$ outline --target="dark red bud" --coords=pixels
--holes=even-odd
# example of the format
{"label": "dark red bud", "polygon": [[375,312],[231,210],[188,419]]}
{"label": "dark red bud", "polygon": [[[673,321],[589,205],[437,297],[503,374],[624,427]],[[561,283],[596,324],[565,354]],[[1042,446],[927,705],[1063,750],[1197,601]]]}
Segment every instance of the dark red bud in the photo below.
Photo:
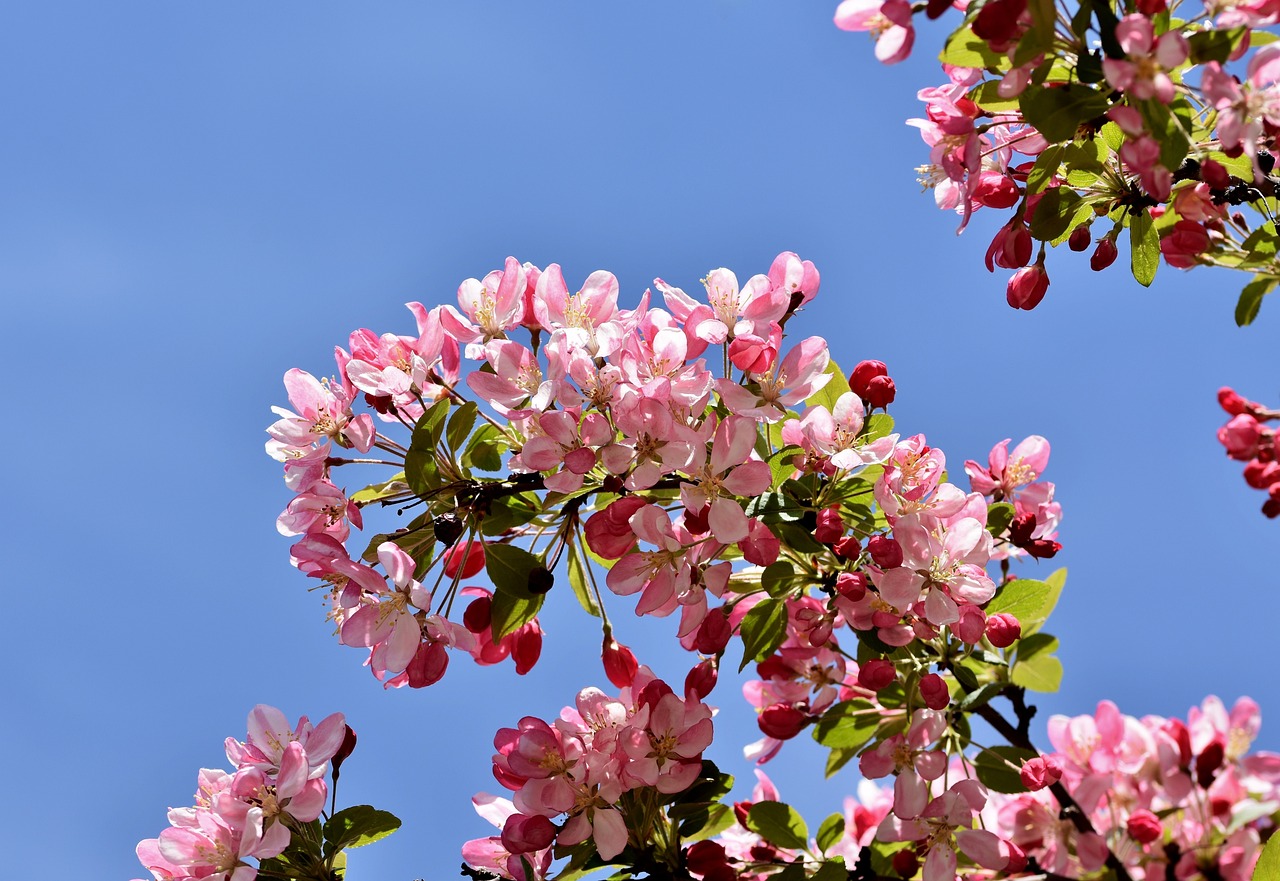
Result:
{"label": "dark red bud", "polygon": [[1158,817],[1149,810],[1139,809],[1131,813],[1127,821],[1126,828],[1129,835],[1133,840],[1143,845],[1151,843],[1162,837],[1163,833],[1163,827]]}
{"label": "dark red bud", "polygon": [[874,563],[882,569],[896,568],[902,565],[903,559],[902,549],[896,540],[886,535],[877,535],[869,539],[867,543],[867,549]]}
{"label": "dark red bud", "polygon": [[332,769],[332,776],[336,779],[339,775],[339,771],[342,764],[353,752],[357,743],[357,736],[355,731],[348,725],[346,725],[343,741],[338,750],[331,759]]}
{"label": "dark red bud", "polygon": [[777,703],[763,708],[757,720],[760,730],[768,736],[781,740],[787,740],[793,738],[802,731],[809,721],[808,713],[791,704]]}
{"label": "dark red bud", "polygon": [[871,379],[867,385],[867,394],[865,399],[871,408],[884,409],[896,399],[896,387],[894,381],[889,376],[879,376]]}
{"label": "dark red bud", "polygon": [[950,694],[946,682],[937,673],[930,673],[922,677],[919,684],[919,689],[927,707],[939,711],[944,709],[950,704]]}
{"label": "dark red bud", "polygon": [[841,539],[834,544],[832,549],[835,554],[842,559],[856,559],[861,552],[862,546],[856,536],[851,535]]}
{"label": "dark red bud", "polygon": [[1200,786],[1207,789],[1214,781],[1217,771],[1221,766],[1225,757],[1225,752],[1222,743],[1215,740],[1208,745],[1196,759],[1195,764],[1196,779]]}
{"label": "dark red bud", "polygon": [[896,669],[892,662],[878,658],[869,660],[860,665],[857,680],[859,686],[874,692],[878,692],[896,680],[897,676]]}
{"label": "dark red bud", "polygon": [[489,629],[491,624],[491,616],[492,598],[486,595],[477,598],[468,605],[463,615],[463,623],[467,630],[474,634],[479,634]]}
{"label": "dark red bud", "polygon": [[1071,251],[1080,252],[1087,250],[1092,241],[1091,231],[1089,225],[1082,225],[1073,230],[1068,240],[1068,245]]}
{"label": "dark red bud", "polygon": [[724,650],[732,635],[732,626],[725,611],[721,607],[709,611],[699,626],[695,639],[695,647],[701,654],[712,655],[718,654]]}
{"label": "dark red bud", "polygon": [[992,645],[998,648],[1005,648],[1011,645],[1021,637],[1021,624],[1014,615],[1007,613],[997,613],[988,618],[986,624],[985,635]]}
{"label": "dark red bud", "polygon": [[704,875],[719,866],[727,866],[727,856],[724,847],[716,841],[704,840],[693,844],[687,849],[685,862],[688,869],[695,874]]}
{"label": "dark red bud", "polygon": [[891,864],[894,872],[902,878],[907,879],[914,877],[919,868],[919,859],[914,850],[908,847],[893,854]]}
{"label": "dark red bud", "polygon": [[1200,163],[1200,179],[1212,189],[1223,190],[1227,189],[1231,183],[1231,177],[1229,171],[1217,161],[1208,158]]}
{"label": "dark red bud", "polygon": [[887,376],[888,372],[886,365],[882,361],[872,360],[863,360],[856,365],[849,377],[850,389],[861,398],[865,400],[867,398],[868,384],[874,377]]}
{"label": "dark red bud", "polygon": [[602,662],[608,679],[617,688],[623,688],[631,686],[638,671],[638,662],[633,652],[627,647],[619,643],[611,637],[606,637],[602,646]]}
{"label": "dark red bud", "polygon": [[1103,238],[1098,244],[1090,260],[1090,266],[1093,271],[1100,271],[1104,270],[1114,263],[1118,255],[1118,250],[1113,240],[1109,238]]}

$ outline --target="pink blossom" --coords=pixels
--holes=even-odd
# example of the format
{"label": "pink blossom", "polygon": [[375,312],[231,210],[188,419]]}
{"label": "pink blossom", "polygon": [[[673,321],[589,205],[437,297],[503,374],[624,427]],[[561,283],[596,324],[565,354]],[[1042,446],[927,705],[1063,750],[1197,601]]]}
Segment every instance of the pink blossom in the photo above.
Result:
{"label": "pink blossom", "polygon": [[835,25],[841,29],[848,31],[869,31],[876,39],[875,57],[883,63],[890,64],[904,60],[910,53],[914,40],[911,5],[905,0],[842,0],[835,13]]}
{"label": "pink blossom", "polygon": [[1177,29],[1169,30],[1156,39],[1152,21],[1140,12],[1124,16],[1115,29],[1115,38],[1127,55],[1126,59],[1103,58],[1102,65],[1107,81],[1114,88],[1141,100],[1154,98],[1166,104],[1174,98],[1175,87],[1167,72],[1177,68],[1188,57],[1188,44]]}
{"label": "pink blossom", "polygon": [[819,337],[809,337],[793,347],[779,363],[764,371],[747,373],[744,379],[755,384],[758,390],[753,391],[728,379],[717,380],[716,387],[725,403],[733,413],[766,422],[776,422],[785,418],[787,409],[796,407],[829,382],[832,375],[825,372],[830,361],[830,357],[826,341]]}

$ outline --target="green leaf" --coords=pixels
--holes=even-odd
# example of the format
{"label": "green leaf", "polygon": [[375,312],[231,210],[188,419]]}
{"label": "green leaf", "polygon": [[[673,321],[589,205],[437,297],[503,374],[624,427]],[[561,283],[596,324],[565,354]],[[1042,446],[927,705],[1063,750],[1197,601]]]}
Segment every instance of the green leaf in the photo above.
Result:
{"label": "green leaf", "polygon": [[507,593],[495,592],[491,608],[491,628],[494,640],[499,640],[535,618],[544,601],[544,595],[537,595],[527,599],[513,596]]}
{"label": "green leaf", "polygon": [[821,824],[816,835],[816,842],[819,849],[824,852],[841,839],[845,828],[845,820],[842,814],[837,812],[830,815]]}
{"label": "green leaf", "polygon": [[777,847],[789,849],[805,849],[808,845],[808,831],[804,820],[796,810],[787,804],[774,801],[761,801],[752,805],[749,811],[746,824],[749,829]]}
{"label": "green leaf", "polygon": [[1235,310],[1235,320],[1238,326],[1245,326],[1251,324],[1259,313],[1262,298],[1276,287],[1280,279],[1260,277],[1255,279],[1245,286],[1242,291]]}
{"label": "green leaf", "polygon": [[1004,690],[1004,682],[992,682],[981,686],[964,696],[958,705],[958,709],[963,712],[971,712],[986,704]]}
{"label": "green leaf", "polygon": [[418,448],[428,450],[434,450],[442,437],[450,407],[450,400],[446,398],[436,402],[427,409],[415,425],[411,440],[411,449]]}
{"label": "green leaf", "polygon": [[998,91],[1001,81],[987,81],[980,84],[968,93],[968,97],[986,111],[993,112],[1012,110],[1018,108],[1018,97],[1001,97]]}
{"label": "green leaf", "polygon": [[807,398],[804,403],[806,407],[823,406],[829,411],[833,410],[836,402],[840,396],[850,391],[848,381],[835,360],[830,359],[824,374],[833,377],[825,385]]}
{"label": "green leaf", "polygon": [[766,567],[761,576],[761,586],[771,597],[780,598],[790,594],[794,586],[793,580],[795,572],[791,563],[784,559],[780,559]]}
{"label": "green leaf", "polygon": [[1058,691],[1061,684],[1063,669],[1061,662],[1052,652],[1059,644],[1056,638],[1044,633],[1037,633],[1021,638],[1016,645],[1017,659],[1011,670],[1010,679],[1013,683],[1035,691],[1049,693]]}
{"label": "green leaf", "polygon": [[485,546],[486,555],[485,567],[495,587],[495,592],[508,594],[515,597],[528,598],[535,596],[529,589],[530,574],[535,570],[543,568],[542,560],[522,548],[509,544],[494,543]]}
{"label": "green leaf", "polygon": [[1056,589],[1046,582],[1027,579],[1018,579],[1002,585],[996,596],[987,604],[986,611],[988,617],[998,613],[1012,614],[1022,625],[1024,637],[1030,634],[1044,622],[1055,607],[1061,591],[1060,587]]}
{"label": "green leaf", "polygon": [[850,874],[842,857],[837,856],[822,862],[818,869],[810,877],[810,881],[847,881]]}
{"label": "green leaf", "polygon": [[1048,53],[1053,45],[1055,30],[1056,12],[1053,0],[1028,0],[1027,6],[1032,20],[1032,25],[1023,35],[1015,48],[1011,61],[1014,66],[1020,66],[1031,62],[1037,57]]}
{"label": "green leaf", "polygon": [[893,417],[886,413],[876,413],[867,417],[864,423],[862,438],[863,442],[868,443],[886,437],[892,433],[894,426]]}
{"label": "green leaf", "polygon": [[740,665],[740,671],[753,661],[761,661],[769,657],[782,643],[786,637],[787,613],[785,601],[771,598],[761,601],[748,611],[740,626],[740,630],[744,651],[743,659]]}
{"label": "green leaf", "polygon": [[973,760],[975,773],[980,781],[993,791],[1010,794],[1026,792],[1027,788],[1020,779],[1019,771],[1023,762],[1038,755],[1035,751],[1007,746],[997,746],[982,750]]}
{"label": "green leaf", "polygon": [[796,469],[792,463],[797,453],[802,452],[802,448],[796,445],[787,445],[770,455],[767,460],[772,475],[771,487],[776,489],[794,474]]}
{"label": "green leaf", "polygon": [[830,778],[842,768],[850,761],[857,756],[858,749],[834,749],[830,751],[825,767],[825,777]]}
{"label": "green leaf", "polygon": [[377,534],[372,537],[362,556],[363,561],[371,563],[377,560],[377,549],[382,543],[390,541],[395,543],[419,564],[417,568],[419,572],[425,570],[425,564],[430,561],[436,540],[434,532],[434,519],[429,512],[420,515],[410,522],[407,527],[390,534]]}
{"label": "green leaf", "polygon": [[1029,87],[1021,96],[1019,106],[1026,121],[1037,129],[1051,144],[1072,140],[1082,123],[1091,121],[1102,115],[1110,105],[1107,95],[1090,86],[1079,84],[1067,84],[1060,87]]}
{"label": "green leaf", "polygon": [[1078,216],[1092,213],[1079,195],[1069,188],[1058,186],[1045,191],[1037,204],[1030,223],[1030,231],[1033,237],[1042,241],[1051,241],[1066,233]]}
{"label": "green leaf", "polygon": [[497,428],[488,424],[482,424],[471,437],[463,456],[463,464],[485,471],[498,471],[502,469],[501,451],[506,449],[505,438]]}
{"label": "green leaf", "polygon": [[402,823],[395,815],[385,811],[378,810],[368,805],[359,805],[346,808],[333,815],[323,826],[323,835],[326,845],[326,852],[331,853],[346,848],[361,847],[386,837],[396,831]]}
{"label": "green leaf", "polygon": [[349,496],[350,500],[363,504],[368,504],[384,498],[400,494],[409,488],[405,480],[405,471],[400,471],[385,482],[371,484]]}
{"label": "green leaf", "polygon": [[814,727],[813,737],[821,745],[835,749],[860,749],[873,737],[882,718],[875,710],[872,704],[864,700],[851,700],[838,703],[827,710]]}
{"label": "green leaf", "polygon": [[500,498],[493,501],[488,512],[481,521],[481,531],[483,535],[493,536],[506,532],[514,527],[521,526],[529,522],[541,512],[541,501],[533,492],[524,492]]}
{"label": "green leaf", "polygon": [[940,53],[939,60],[943,63],[961,67],[976,68],[998,68],[1007,61],[1005,57],[991,50],[985,41],[975,35],[969,26],[965,26],[953,33]]}
{"label": "green leaf", "polygon": [[1009,525],[1016,513],[1016,509],[1011,503],[1005,502],[993,503],[988,509],[987,522],[987,531],[994,537],[1001,535]]}
{"label": "green leaf", "polygon": [[1144,209],[1137,215],[1130,218],[1129,233],[1131,249],[1131,267],[1134,278],[1144,286],[1150,286],[1154,280],[1159,262],[1159,236],[1153,226],[1153,221],[1148,211]]}
{"label": "green leaf", "polygon": [[587,613],[598,618],[602,617],[600,609],[594,597],[588,581],[588,574],[575,544],[570,544],[568,551],[568,577],[570,585],[580,604]]}
{"label": "green leaf", "polygon": [[445,434],[449,449],[456,451],[462,447],[475,424],[478,414],[478,405],[472,401],[466,401],[449,417]]}
{"label": "green leaf", "polygon": [[1243,38],[1248,29],[1242,26],[1236,28],[1205,30],[1191,35],[1187,40],[1190,52],[1189,59],[1194,66],[1213,61],[1224,64]]}
{"label": "green leaf", "polygon": [[1056,144],[1049,147],[1040,153],[1027,177],[1027,195],[1032,195],[1043,191],[1053,176],[1057,173],[1066,150],[1065,145]]}
{"label": "green leaf", "polygon": [[1251,881],[1280,881],[1280,835],[1273,834],[1264,847],[1258,859],[1251,877]]}
{"label": "green leaf", "polygon": [[1160,145],[1160,162],[1168,169],[1177,169],[1188,152],[1190,144],[1186,134],[1194,125],[1194,120],[1188,118],[1189,106],[1181,99],[1176,99],[1171,105],[1166,105],[1156,99],[1135,102],[1142,115],[1147,128]]}
{"label": "green leaf", "polygon": [[732,826],[736,821],[732,808],[724,804],[710,804],[703,813],[696,814],[684,820],[679,827],[680,838],[686,842],[698,841],[717,835]]}
{"label": "green leaf", "polygon": [[1113,122],[1108,122],[1099,129],[1099,136],[1109,149],[1114,152],[1118,151],[1125,141],[1125,136],[1123,132],[1117,124]]}

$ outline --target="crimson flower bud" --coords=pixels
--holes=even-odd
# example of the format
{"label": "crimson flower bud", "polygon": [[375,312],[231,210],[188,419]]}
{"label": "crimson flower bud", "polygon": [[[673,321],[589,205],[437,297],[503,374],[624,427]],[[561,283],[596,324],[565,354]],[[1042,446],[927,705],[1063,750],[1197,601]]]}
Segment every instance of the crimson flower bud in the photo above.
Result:
{"label": "crimson flower bud", "polygon": [[937,673],[928,673],[920,680],[919,689],[927,707],[934,710],[943,710],[950,704],[950,693],[945,681]]}
{"label": "crimson flower bud", "polygon": [[701,654],[716,655],[723,651],[727,645],[732,635],[732,626],[727,615],[721,607],[709,611],[699,626],[695,638],[695,647]]}
{"label": "crimson flower bud", "polygon": [[733,808],[735,818],[740,826],[747,829],[747,822],[750,809],[754,803],[748,800],[744,800],[734,803]]}
{"label": "crimson flower bud", "polygon": [[1226,167],[1213,159],[1204,159],[1200,165],[1200,179],[1212,189],[1225,190],[1230,186],[1231,180],[1230,174]]}
{"label": "crimson flower bud", "polygon": [[710,505],[705,505],[702,509],[695,513],[686,511],[684,517],[684,526],[692,535],[705,535],[709,530],[709,515]]}
{"label": "crimson flower bud", "polygon": [[1265,462],[1255,459],[1246,464],[1243,470],[1243,475],[1248,485],[1256,489],[1266,489],[1273,484],[1280,481],[1280,463],[1272,462]]}
{"label": "crimson flower bud", "polygon": [[1149,844],[1162,837],[1163,829],[1161,822],[1155,814],[1148,810],[1138,809],[1131,813],[1127,821],[1126,828],[1130,837],[1140,844]]}
{"label": "crimson flower bud", "polygon": [[1009,875],[1014,875],[1022,872],[1027,868],[1028,860],[1023,850],[1017,845],[1010,841],[1005,841],[1001,843],[1008,848],[1008,863],[1003,871]]}
{"label": "crimson flower bud", "polygon": [[1103,238],[1098,244],[1090,260],[1090,266],[1093,271],[1102,271],[1114,263],[1118,255],[1117,247],[1111,238]]}
{"label": "crimson flower bud", "polygon": [[1036,518],[1034,513],[1026,513],[1015,516],[1011,521],[1009,528],[1011,541],[1017,546],[1022,547],[1031,541],[1036,524]]}
{"label": "crimson flower bud", "polygon": [[896,669],[892,662],[884,659],[871,659],[860,665],[857,680],[859,686],[874,692],[878,692],[896,680]]}
{"label": "crimson flower bud", "polygon": [[837,576],[835,588],[840,595],[853,602],[857,602],[864,598],[867,592],[866,583],[866,577],[860,573],[842,573]]}
{"label": "crimson flower bud", "polygon": [[540,815],[527,816],[517,813],[509,816],[504,824],[501,836],[502,845],[512,854],[531,853],[548,847],[554,839],[557,831],[555,827],[547,817]]}
{"label": "crimson flower bud", "polygon": [[536,619],[518,628],[512,635],[511,654],[518,675],[525,675],[535,666],[540,657],[542,645],[542,630]]}
{"label": "crimson flower bud", "polygon": [[349,725],[345,725],[345,731],[343,741],[338,750],[331,759],[332,771],[332,775],[336,780],[339,775],[340,767],[344,762],[353,752],[357,742],[357,737],[356,733]]}
{"label": "crimson flower bud", "polygon": [[972,27],[974,33],[995,51],[1002,51],[1001,47],[1009,43],[1017,37],[1019,29],[1018,21],[1028,5],[1026,0],[992,0],[983,6],[973,22]]}
{"label": "crimson flower bud", "polygon": [[1139,12],[1150,18],[1167,11],[1167,7],[1166,0],[1137,0],[1137,5]]}
{"label": "crimson flower bud", "polygon": [[1032,310],[1043,300],[1050,282],[1048,274],[1042,261],[1017,271],[1009,280],[1006,291],[1006,300],[1011,307],[1028,311]]}
{"label": "crimson flower bud", "polygon": [[855,535],[851,535],[840,539],[832,546],[833,552],[839,557],[843,559],[855,559],[861,552],[861,544]]}
{"label": "crimson flower bud", "polygon": [[440,680],[446,672],[449,660],[449,655],[443,643],[437,642],[422,642],[404,670],[411,688],[426,687]]}
{"label": "crimson flower bud", "polygon": [[867,396],[867,385],[875,377],[888,375],[887,367],[883,362],[876,360],[865,360],[858,363],[854,368],[849,377],[850,389],[861,398],[865,400]]}
{"label": "crimson flower bud", "polygon": [[1272,485],[1272,491],[1267,501],[1265,501],[1261,509],[1262,513],[1267,517],[1273,519],[1280,516],[1280,493],[1274,492],[1280,484]]}
{"label": "crimson flower bud", "polygon": [[764,708],[757,719],[760,730],[768,736],[781,740],[787,740],[796,736],[810,722],[808,713],[791,704],[779,702]]}
{"label": "crimson flower bud", "polygon": [[492,599],[488,594],[478,597],[469,604],[463,614],[463,623],[467,630],[474,634],[479,634],[489,630],[491,623],[491,615]]}
{"label": "crimson flower bud", "polygon": [[608,679],[614,686],[621,689],[631,685],[638,671],[638,662],[633,652],[627,647],[609,636],[604,639],[602,646],[602,662]]}
{"label": "crimson flower bud", "polygon": [[696,699],[700,701],[713,691],[718,681],[718,666],[715,658],[709,658],[702,661],[690,670],[685,679],[685,694],[686,700]]}
{"label": "crimson flower bud", "polygon": [[1037,791],[1057,783],[1061,779],[1062,771],[1061,763],[1054,757],[1046,756],[1039,756],[1025,761],[1020,770],[1020,778],[1025,786],[1032,791]]}
{"label": "crimson flower bud", "polygon": [[637,496],[629,495],[616,500],[603,510],[595,513],[587,521],[584,527],[584,531],[588,546],[598,555],[606,559],[620,559],[636,542],[637,538],[629,523],[630,517],[646,504],[645,500]]}
{"label": "crimson flower bud", "polygon": [[1217,771],[1221,766],[1225,757],[1225,751],[1222,743],[1215,740],[1208,745],[1195,760],[1195,770],[1197,782],[1202,788],[1207,788],[1213,783]]}
{"label": "crimson flower bud", "polygon": [[719,866],[727,865],[727,857],[725,849],[720,843],[709,840],[703,840],[690,845],[686,852],[685,864],[690,872],[700,875],[704,875]]}
{"label": "crimson flower bud", "polygon": [[1061,544],[1056,541],[1044,539],[1037,539],[1026,544],[1024,549],[1028,552],[1029,555],[1037,559],[1050,559],[1055,556],[1057,552],[1061,550]]}
{"label": "crimson flower bud", "polygon": [[867,549],[874,563],[882,569],[896,568],[902,565],[903,559],[903,553],[901,547],[895,539],[886,535],[877,535],[868,540]]}
{"label": "crimson flower bud", "polygon": [[1021,637],[1021,624],[1015,616],[1009,613],[997,613],[987,618],[985,634],[992,645],[998,648],[1005,648],[1011,645]]}
{"label": "crimson flower bud", "polygon": [[1175,719],[1168,719],[1161,727],[1161,731],[1168,735],[1177,744],[1180,755],[1180,767],[1185,768],[1189,767],[1193,756],[1189,730],[1181,720]]}
{"label": "crimson flower bud", "polygon": [[1068,245],[1071,251],[1080,252],[1087,250],[1092,241],[1092,238],[1090,226],[1086,225],[1082,225],[1073,230],[1068,239]]}
{"label": "crimson flower bud", "polygon": [[896,387],[894,381],[889,376],[880,376],[871,378],[867,385],[867,395],[865,399],[872,409],[884,409],[896,399]]}
{"label": "crimson flower bud", "polygon": [[474,576],[485,568],[485,558],[484,545],[482,541],[471,541],[460,545],[456,544],[448,549],[443,556],[443,566],[445,575],[450,578],[469,578]]}
{"label": "crimson flower bud", "polygon": [[894,872],[904,879],[913,878],[919,867],[919,859],[914,850],[909,847],[898,851],[893,854],[891,864]]}
{"label": "crimson flower bud", "polygon": [[844,524],[841,518],[839,505],[833,505],[818,512],[816,516],[817,523],[814,533],[815,539],[824,544],[833,544],[840,539],[844,531]]}

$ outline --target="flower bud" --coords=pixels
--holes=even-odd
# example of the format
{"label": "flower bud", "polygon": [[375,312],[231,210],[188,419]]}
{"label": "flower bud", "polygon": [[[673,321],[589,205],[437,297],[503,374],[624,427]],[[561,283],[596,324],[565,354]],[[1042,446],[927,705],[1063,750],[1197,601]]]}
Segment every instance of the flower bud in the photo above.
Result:
{"label": "flower bud", "polygon": [[987,619],[985,635],[992,645],[998,648],[1007,648],[1021,637],[1021,624],[1015,616],[1009,613],[996,613]]}
{"label": "flower bud", "polygon": [[410,687],[417,688],[429,686],[440,680],[446,672],[449,660],[448,652],[442,642],[423,642],[419,646],[415,654],[406,667],[405,672]]}
{"label": "flower bud", "polygon": [[867,661],[860,665],[857,680],[859,686],[874,692],[878,692],[896,680],[897,676],[895,665],[888,660],[876,658]]}
{"label": "flower bud", "polygon": [[854,559],[858,557],[861,552],[862,546],[856,535],[849,535],[838,540],[832,547],[833,552],[842,559]]}
{"label": "flower bud", "polygon": [[1002,848],[1007,848],[1009,861],[1003,871],[1007,875],[1015,875],[1022,872],[1027,868],[1028,860],[1024,851],[1017,845],[1010,841],[1001,841]]}
{"label": "flower bud", "polygon": [[542,647],[542,630],[536,618],[518,628],[511,636],[511,656],[515,664],[517,675],[525,675],[534,667],[539,659]]}
{"label": "flower bud", "polygon": [[1043,299],[1050,283],[1048,274],[1042,261],[1019,270],[1011,278],[1008,283],[1006,293],[1007,302],[1011,307],[1029,311],[1035,308]]}
{"label": "flower bud", "polygon": [[1151,18],[1168,10],[1166,0],[1137,0],[1138,11],[1148,18]]}
{"label": "flower bud", "polygon": [[1200,165],[1200,179],[1212,189],[1221,190],[1227,189],[1231,183],[1231,176],[1227,168],[1215,160],[1205,158]]}
{"label": "flower bud", "polygon": [[517,813],[507,817],[502,830],[501,837],[502,845],[512,854],[531,853],[549,847],[555,837],[557,830],[547,817],[540,815],[527,816]]}
{"label": "flower bud", "polygon": [[816,516],[817,524],[814,533],[814,537],[818,542],[830,545],[839,541],[843,535],[845,527],[840,515],[840,505],[833,505],[818,512]]}
{"label": "flower bud", "polygon": [[1171,738],[1177,746],[1179,751],[1179,766],[1184,769],[1189,767],[1193,756],[1189,730],[1184,722],[1177,719],[1167,719],[1160,730]]}
{"label": "flower bud", "polygon": [[1020,770],[1020,778],[1025,786],[1032,791],[1037,791],[1059,782],[1062,775],[1062,767],[1060,761],[1054,756],[1039,756],[1025,761]]}
{"label": "flower bud", "polygon": [[1275,483],[1280,481],[1280,463],[1274,462],[1264,462],[1256,459],[1247,463],[1242,471],[1247,484],[1256,489],[1265,489]]}
{"label": "flower bud", "polygon": [[1195,764],[1195,771],[1197,783],[1203,788],[1207,789],[1214,781],[1218,769],[1222,766],[1225,756],[1223,744],[1215,740],[1208,744],[1196,759]]}
{"label": "flower bud", "polygon": [[893,853],[891,864],[894,872],[902,878],[907,879],[914,877],[919,868],[919,859],[913,848],[908,847]]}
{"label": "flower bud", "polygon": [[1018,547],[1022,547],[1030,542],[1036,526],[1036,518],[1034,513],[1027,512],[1014,517],[1011,521],[1009,527],[1010,541]]}
{"label": "flower bud", "polygon": [[693,667],[685,677],[685,700],[702,700],[715,689],[718,679],[718,666],[715,658],[708,658]]}
{"label": "flower bud", "polygon": [[448,549],[443,556],[443,566],[445,575],[452,579],[473,577],[485,568],[485,556],[484,545],[482,541],[471,541],[464,544],[456,544]]}
{"label": "flower bud", "polygon": [[884,409],[896,399],[896,387],[894,381],[889,376],[878,376],[871,379],[867,385],[867,395],[865,399],[872,409]]}
{"label": "flower bud", "polygon": [[882,569],[896,568],[902,565],[903,559],[903,553],[901,547],[895,539],[886,535],[875,535],[867,541],[867,549],[874,563]]}
{"label": "flower bud", "polygon": [[929,673],[920,679],[919,689],[927,707],[934,710],[944,710],[950,703],[950,694],[946,682],[937,673]]}
{"label": "flower bud", "polygon": [[1129,835],[1134,841],[1144,845],[1154,842],[1162,836],[1163,828],[1159,818],[1149,810],[1139,809],[1131,813],[1127,821],[1126,828]]}
{"label": "flower bud", "polygon": [[603,510],[595,513],[587,521],[584,527],[584,531],[588,546],[598,555],[606,559],[620,559],[636,542],[636,536],[629,523],[629,518],[647,503],[643,499],[632,494],[615,500]]}
{"label": "flower bud", "polygon": [[853,602],[857,602],[863,599],[867,593],[866,582],[866,577],[860,573],[840,573],[837,577],[835,588],[839,595]]}
{"label": "flower bud", "polygon": [[344,737],[341,745],[331,760],[332,774],[335,780],[338,778],[341,766],[353,752],[357,743],[357,734],[349,725],[345,725]]}
{"label": "flower bud", "polygon": [[724,650],[732,636],[732,626],[722,606],[708,611],[696,632],[695,641],[695,647],[701,654],[712,655],[718,654]]}
{"label": "flower bud", "polygon": [[706,874],[719,866],[727,865],[727,858],[725,849],[719,842],[708,840],[702,840],[690,845],[686,852],[685,864],[690,872],[700,875]]}
{"label": "flower bud", "polygon": [[1100,271],[1104,270],[1114,263],[1118,255],[1117,247],[1111,238],[1103,238],[1098,244],[1090,260],[1090,266],[1093,271]]}
{"label": "flower bud", "polygon": [[1080,252],[1087,250],[1092,241],[1092,236],[1090,226],[1086,225],[1082,225],[1073,230],[1068,239],[1068,245],[1071,251]]}
{"label": "flower bud", "polygon": [[760,730],[768,736],[780,740],[787,740],[793,738],[802,731],[809,721],[808,713],[791,704],[779,702],[764,708],[757,719]]}
{"label": "flower bud", "polygon": [[850,388],[859,398],[866,399],[868,383],[875,377],[888,375],[887,367],[883,362],[876,360],[865,360],[858,363],[854,368],[849,377]]}
{"label": "flower bud", "polygon": [[1025,549],[1030,556],[1037,559],[1050,559],[1055,556],[1057,552],[1061,550],[1062,545],[1056,541],[1044,539],[1038,539],[1030,542],[1025,545]]}
{"label": "flower bud", "polygon": [[478,597],[469,604],[463,614],[463,623],[467,630],[474,634],[480,634],[488,630],[491,625],[492,598],[487,594]]}
{"label": "flower bud", "polygon": [[606,676],[613,685],[619,689],[631,686],[638,671],[638,662],[633,652],[627,647],[609,636],[604,639],[602,647],[602,660]]}

